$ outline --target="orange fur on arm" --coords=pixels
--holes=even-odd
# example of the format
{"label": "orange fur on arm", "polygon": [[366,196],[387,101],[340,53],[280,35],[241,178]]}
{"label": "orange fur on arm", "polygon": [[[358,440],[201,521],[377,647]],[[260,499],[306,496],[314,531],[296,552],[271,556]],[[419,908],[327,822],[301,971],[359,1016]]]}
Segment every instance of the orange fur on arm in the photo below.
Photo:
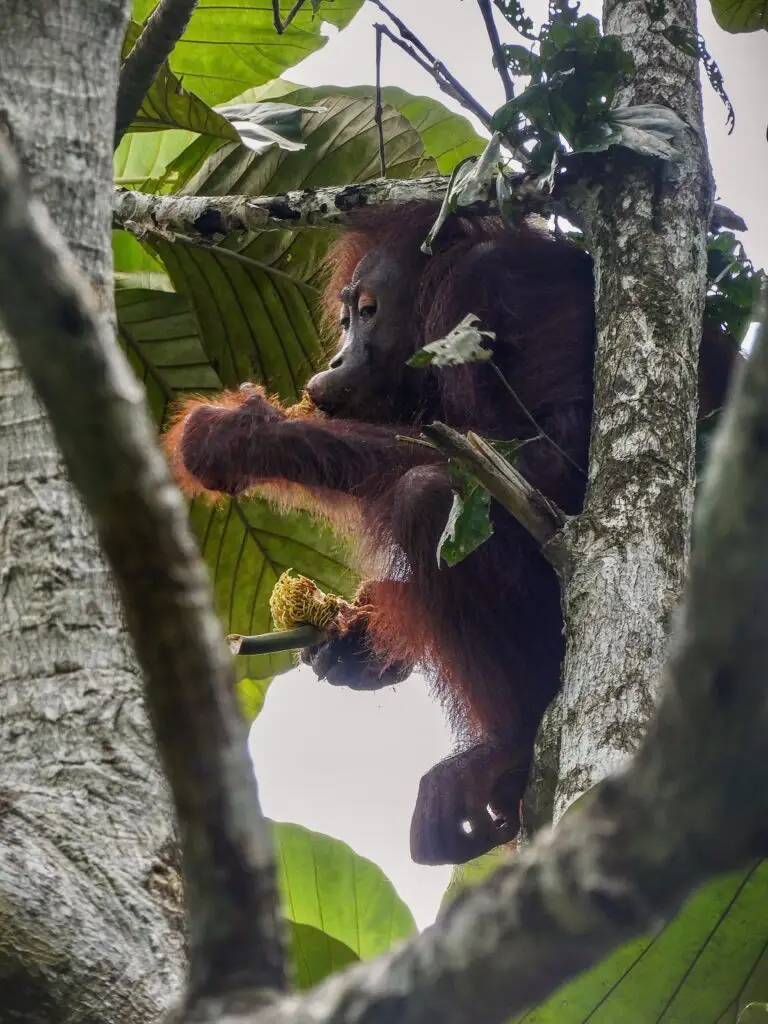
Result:
{"label": "orange fur on arm", "polygon": [[224,391],[215,396],[188,395],[174,402],[168,418],[168,427],[164,433],[162,442],[171,471],[182,492],[190,498],[204,496],[215,503],[227,497],[223,492],[207,489],[186,467],[181,454],[182,441],[189,418],[200,408],[210,407],[226,412],[236,412],[251,399],[258,398],[270,405],[276,418],[299,419],[321,415],[306,394],[294,406],[284,407],[277,398],[266,393],[263,387],[249,383],[236,390]]}
{"label": "orange fur on arm", "polygon": [[235,390],[224,391],[212,397],[197,395],[188,395],[177,400],[171,405],[167,421],[168,425],[162,436],[162,443],[171,472],[183,494],[192,499],[202,496],[215,503],[219,502],[228,497],[224,493],[207,489],[201,482],[188,471],[181,456],[181,444],[189,417],[198,409],[204,407],[212,407],[223,410],[236,411],[250,398],[257,394],[269,401],[279,413],[283,411],[279,402],[267,396],[263,388],[255,384]]}

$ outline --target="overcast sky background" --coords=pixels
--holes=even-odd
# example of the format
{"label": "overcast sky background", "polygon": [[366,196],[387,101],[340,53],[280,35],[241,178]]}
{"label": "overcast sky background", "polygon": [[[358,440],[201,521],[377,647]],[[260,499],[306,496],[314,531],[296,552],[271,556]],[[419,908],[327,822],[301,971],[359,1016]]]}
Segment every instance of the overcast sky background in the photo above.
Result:
{"label": "overcast sky background", "polygon": [[[416,866],[410,860],[408,839],[410,818],[420,776],[451,750],[451,740],[442,715],[420,676],[376,693],[356,693],[319,683],[311,671],[303,667],[278,678],[270,689],[264,709],[251,732],[251,748],[265,813],[277,820],[292,821],[343,840],[382,867],[423,928],[433,921],[451,869]],[[703,87],[708,138],[719,198],[745,218],[750,229],[743,240],[755,264],[768,267],[768,214],[766,208],[768,173],[768,33],[732,37],[718,29],[706,2],[700,6],[700,28],[724,76],[726,88],[736,111],[736,131],[727,136],[724,107],[705,80]],[[503,91],[491,63],[489,46],[479,11],[473,0],[389,0],[388,5],[488,110],[503,103]],[[348,28],[331,36],[326,46],[288,74],[291,81],[314,86],[374,84],[374,22],[386,20],[372,4],[366,4]],[[429,76],[396,47],[384,39],[382,83],[441,99],[450,109],[462,109],[438,90]],[[526,12],[539,22],[547,11],[544,0],[528,0]],[[497,21],[503,41],[519,42],[500,17]],[[600,6],[591,0],[582,4],[582,12],[599,15]]]}

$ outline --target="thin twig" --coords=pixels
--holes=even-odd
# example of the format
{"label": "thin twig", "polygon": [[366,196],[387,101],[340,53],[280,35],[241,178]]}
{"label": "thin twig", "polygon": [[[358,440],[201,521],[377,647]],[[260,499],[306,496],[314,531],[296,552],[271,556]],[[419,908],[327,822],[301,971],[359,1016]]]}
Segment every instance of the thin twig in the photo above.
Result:
{"label": "thin twig", "polygon": [[488,363],[491,367],[505,388],[514,400],[527,419],[538,432],[541,438],[548,443],[569,463],[582,475],[586,476],[586,469],[577,463],[546,433],[519,397],[503,373],[491,358]]}
{"label": "thin twig", "polygon": [[309,624],[304,624],[291,629],[276,631],[258,635],[245,635],[231,634],[226,637],[233,655],[239,656],[269,654],[302,649],[319,643],[323,638],[324,632]]}
{"label": "thin twig", "polygon": [[117,147],[139,111],[148,92],[155,81],[159,72],[183,34],[197,5],[198,0],[160,0],[148,18],[139,37],[123,64],[120,75],[116,108],[116,123],[113,147]]}
{"label": "thin twig", "polygon": [[382,30],[383,26],[378,23],[374,25],[376,35],[375,52],[376,96],[375,118],[378,134],[380,173],[381,178],[386,178],[386,159],[383,126],[383,109],[381,88]]}
{"label": "thin twig", "polygon": [[278,35],[281,35],[290,24],[304,5],[305,0],[297,0],[285,18],[281,20],[280,9],[280,0],[272,0],[273,18],[273,24]]}
{"label": "thin twig", "polygon": [[407,26],[404,22],[391,12],[381,0],[368,0],[386,14],[397,28],[402,38],[399,38],[385,26],[380,26],[381,31],[431,75],[440,89],[453,98],[475,115],[489,131],[491,123],[491,114],[475,100],[454,75],[449,72],[445,65],[435,57],[415,34]]}
{"label": "thin twig", "polygon": [[497,453],[487,441],[472,432],[466,437],[444,424],[436,422],[422,427],[422,432],[436,447],[450,458],[458,462],[476,478],[496,500],[512,514],[540,545],[544,554],[559,571],[564,571],[567,563],[564,550],[560,546],[550,544],[566,522],[564,514],[522,476],[518,470]]}
{"label": "thin twig", "polygon": [[514,96],[514,84],[507,63],[494,18],[490,0],[477,0],[479,8],[483,17],[495,60],[498,72],[503,84],[506,101],[511,100]]}

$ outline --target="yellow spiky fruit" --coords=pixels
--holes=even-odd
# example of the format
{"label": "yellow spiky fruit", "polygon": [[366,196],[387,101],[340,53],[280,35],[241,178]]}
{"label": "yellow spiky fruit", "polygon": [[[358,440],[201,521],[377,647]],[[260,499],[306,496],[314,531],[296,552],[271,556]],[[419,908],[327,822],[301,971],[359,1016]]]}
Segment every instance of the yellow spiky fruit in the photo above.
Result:
{"label": "yellow spiky fruit", "polygon": [[303,624],[310,624],[319,629],[326,629],[334,623],[344,602],[341,598],[324,593],[312,580],[300,575],[293,576],[290,569],[282,573],[274,586],[270,599],[270,608],[275,627],[279,630],[290,629]]}
{"label": "yellow spiky fruit", "polygon": [[308,393],[304,391],[299,401],[293,405],[286,408],[285,413],[288,418],[306,418],[312,416],[321,416],[322,414],[313,401]]}

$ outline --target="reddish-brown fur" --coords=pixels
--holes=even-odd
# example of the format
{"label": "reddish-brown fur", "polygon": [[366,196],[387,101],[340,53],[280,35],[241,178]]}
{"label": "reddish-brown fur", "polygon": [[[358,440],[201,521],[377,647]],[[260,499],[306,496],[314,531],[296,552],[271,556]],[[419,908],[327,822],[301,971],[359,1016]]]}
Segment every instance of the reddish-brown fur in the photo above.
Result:
{"label": "reddish-brown fur", "polygon": [[[290,420],[258,390],[229,394],[217,400],[187,399],[165,441],[178,479],[188,494],[281,491],[286,500],[309,504],[348,528],[352,521],[361,549],[379,578],[366,585],[366,600],[372,603],[367,639],[379,664],[425,662],[456,723],[469,738],[519,750],[525,766],[541,716],[558,688],[563,647],[559,584],[531,538],[509,513],[493,505],[493,537],[454,568],[438,567],[435,550],[451,504],[452,491],[444,460],[426,448],[395,439],[434,419],[496,439],[530,438],[517,463],[526,478],[570,515],[581,511],[586,478],[558,449],[586,469],[592,404],[595,332],[591,259],[573,244],[527,229],[509,227],[496,218],[452,216],[439,236],[432,258],[418,251],[437,210],[431,203],[361,212],[331,252],[324,304],[328,318],[338,319],[340,288],[349,282],[363,254],[385,252],[397,265],[409,295],[392,319],[399,355],[391,360],[375,412],[355,410],[352,418]],[[446,334],[470,311],[495,335],[494,360],[519,397],[517,403],[486,364],[476,364],[443,371],[410,369],[405,362],[415,349]],[[701,401],[707,411],[721,403],[734,347],[720,334],[705,338]],[[529,413],[549,440],[536,436]],[[706,374],[708,345],[714,370]]]}

